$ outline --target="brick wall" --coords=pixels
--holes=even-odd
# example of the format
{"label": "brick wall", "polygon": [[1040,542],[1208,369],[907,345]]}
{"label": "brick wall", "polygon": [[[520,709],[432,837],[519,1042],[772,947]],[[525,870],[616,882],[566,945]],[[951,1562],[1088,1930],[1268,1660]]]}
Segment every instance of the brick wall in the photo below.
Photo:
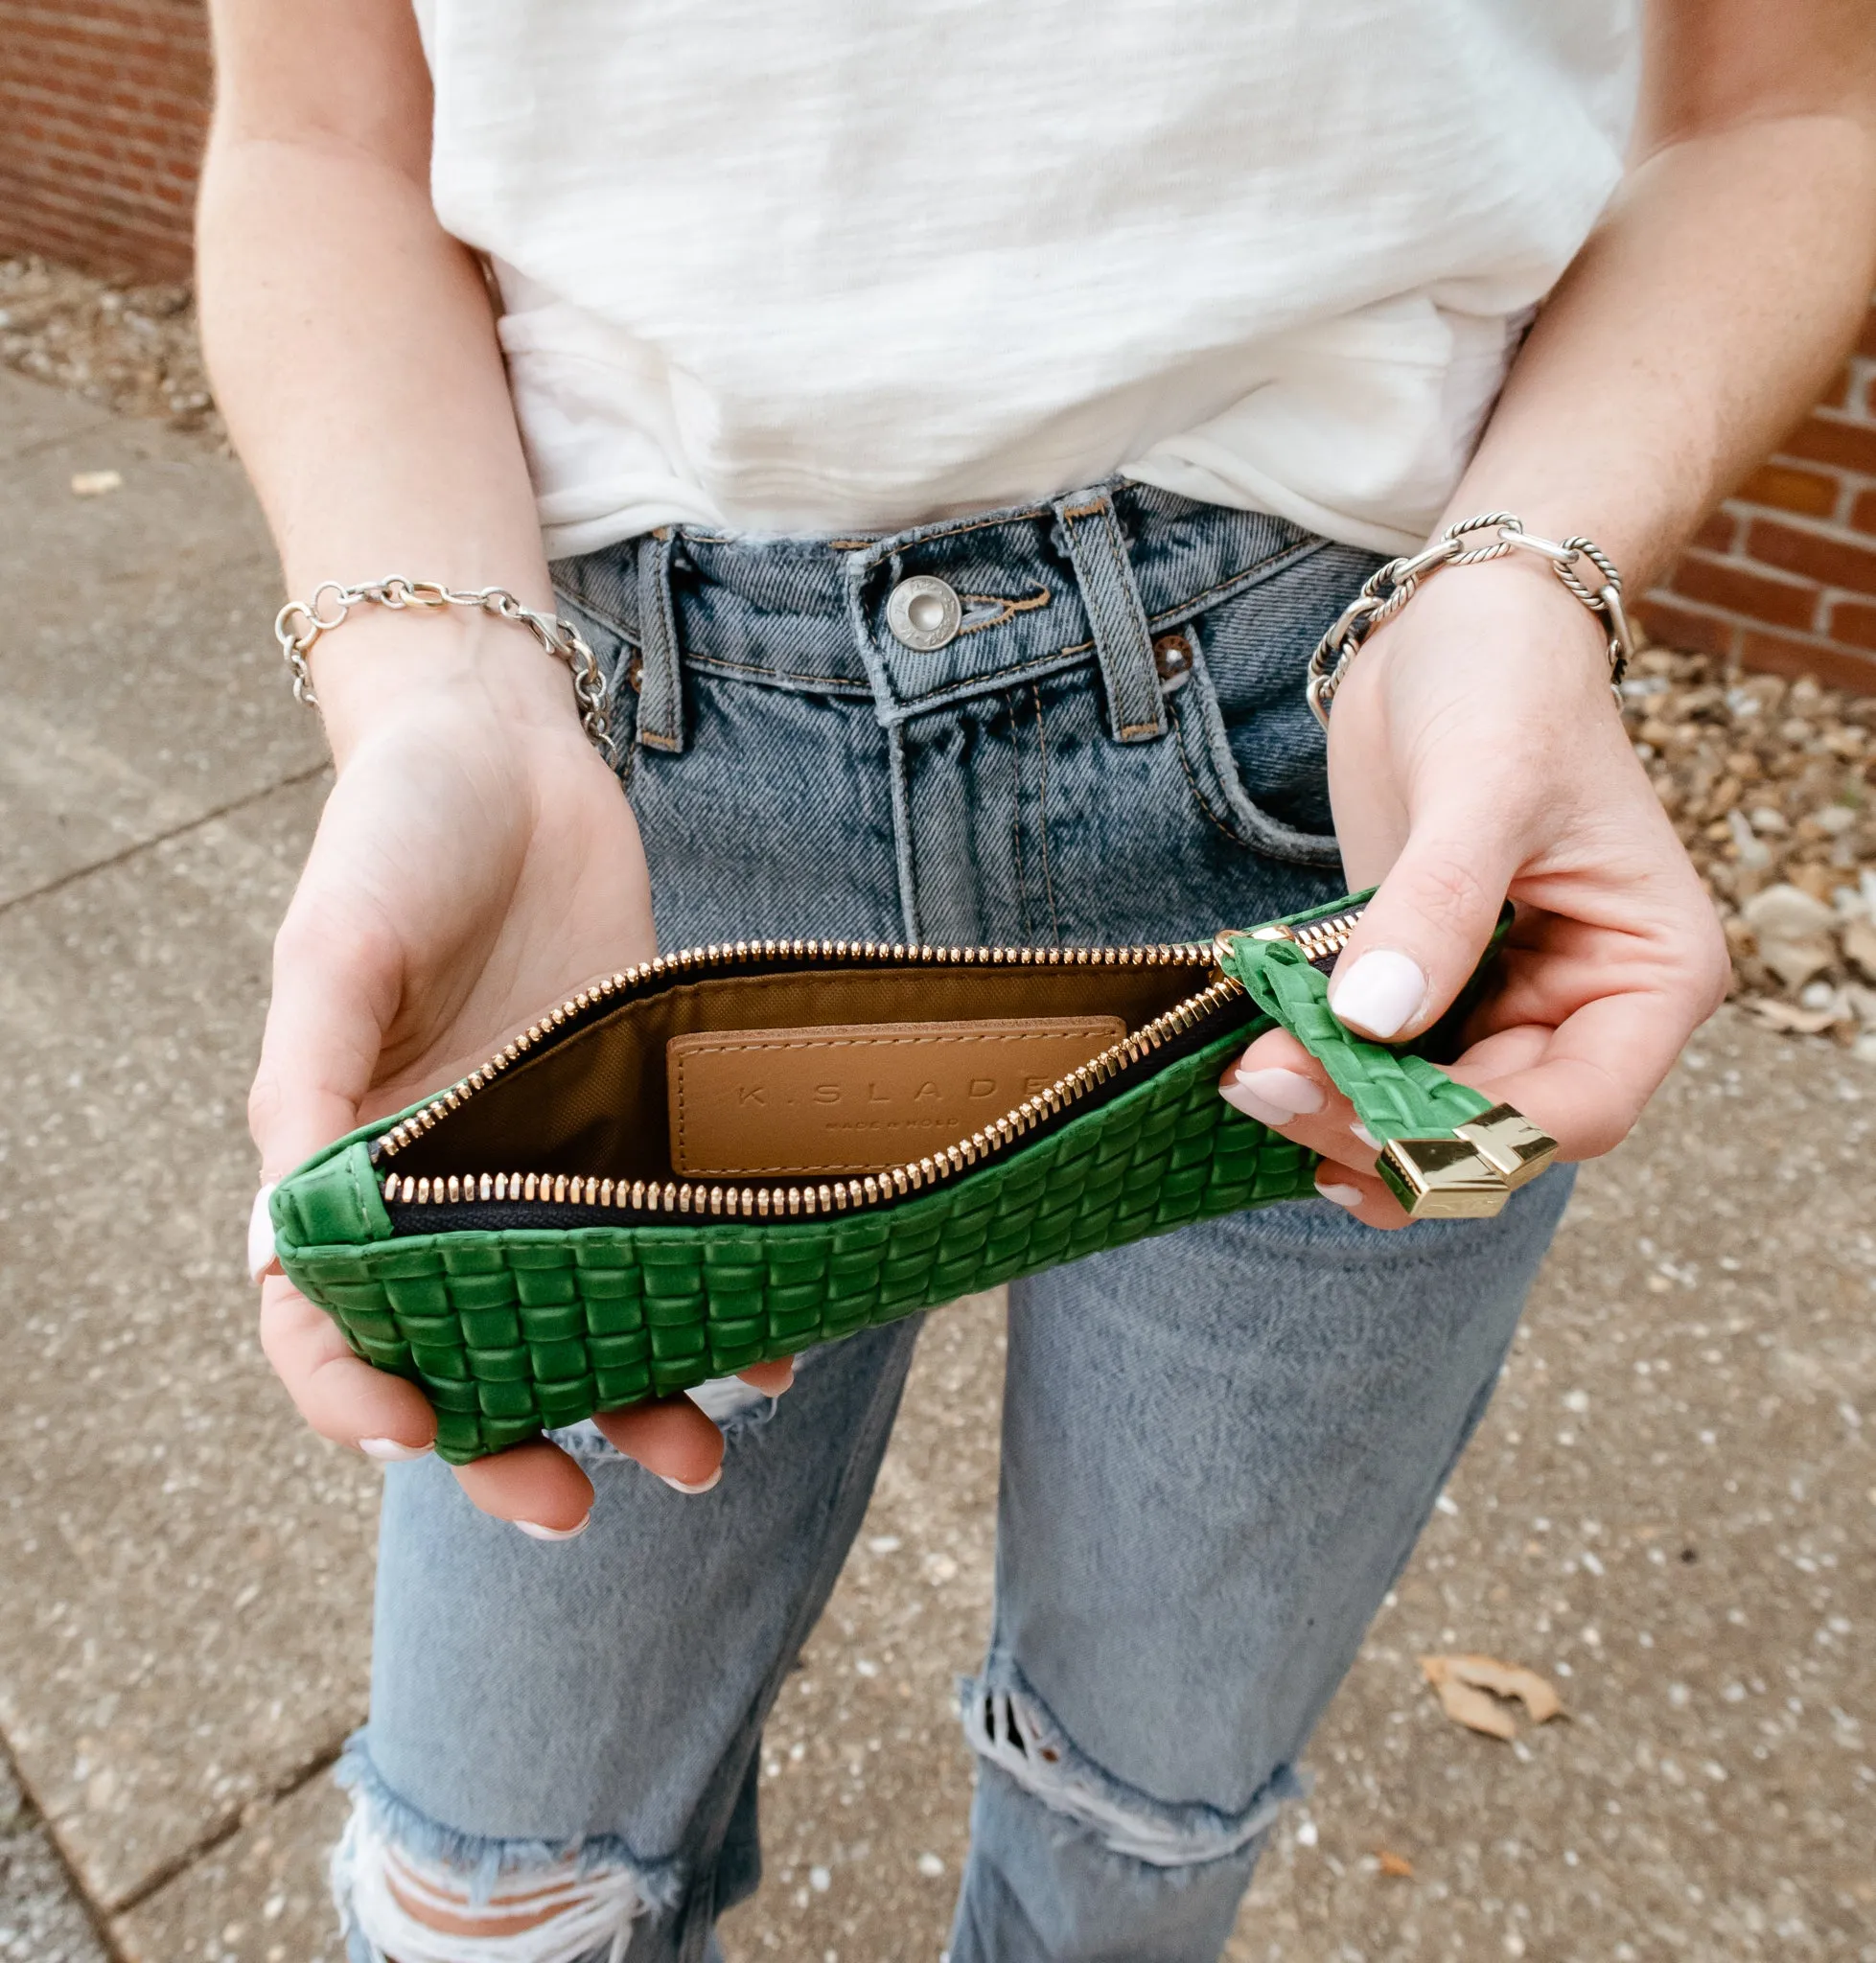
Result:
{"label": "brick wall", "polygon": [[0,0],[0,254],[32,252],[108,275],[135,280],[174,280],[187,276],[191,255],[192,202],[210,101],[210,56],[202,0]]}
{"label": "brick wall", "polygon": [[[190,270],[192,201],[212,88],[203,0],[0,0],[0,254],[35,253],[117,278],[182,280]],[[1857,351],[1824,401],[1784,440],[1777,454],[1714,515],[1666,584],[1635,610],[1656,639],[1760,669],[1813,674],[1825,682],[1876,691],[1876,309]]]}
{"label": "brick wall", "polygon": [[1663,589],[1648,596],[1636,611],[1655,638],[1678,647],[1719,655],[1748,667],[1793,675],[1808,673],[1828,684],[1876,691],[1876,314],[1872,309],[1857,350],[1823,401],[1783,440],[1776,452],[1706,524]]}

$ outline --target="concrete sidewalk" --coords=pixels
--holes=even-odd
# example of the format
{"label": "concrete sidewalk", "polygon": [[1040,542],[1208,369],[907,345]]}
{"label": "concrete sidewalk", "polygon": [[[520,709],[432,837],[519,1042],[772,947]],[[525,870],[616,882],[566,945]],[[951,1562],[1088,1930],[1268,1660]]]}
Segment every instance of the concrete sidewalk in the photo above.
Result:
{"label": "concrete sidewalk", "polygon": [[[242,1105],[264,1002],[269,940],[325,791],[318,729],[288,698],[268,635],[276,574],[239,469],[196,443],[0,373],[0,1022],[13,1065],[0,1111],[0,1300],[13,1342],[0,1395],[0,1724],[26,1800],[0,1787],[0,1960],[336,1963],[319,1860],[339,1813],[323,1771],[363,1709],[375,1473],[303,1433],[259,1358],[238,1249],[254,1176]],[[1876,1071],[1725,1012],[1703,1033],[1629,1146],[1586,1172],[1492,1417],[1312,1748],[1317,1793],[1276,1836],[1232,1947],[1233,1963],[1452,1957],[1876,1959]],[[731,1959],[937,1959],[963,1849],[970,1766],[950,1712],[951,1678],[977,1661],[989,1597],[1000,1307],[984,1300],[933,1318],[868,1527],[769,1734],[763,1787],[769,1880],[724,1929]],[[1570,1716],[1505,1745],[1451,1725],[1420,1681],[1417,1654],[1486,1651],[1551,1675]],[[118,470],[121,490],[74,497],[74,473]]]}

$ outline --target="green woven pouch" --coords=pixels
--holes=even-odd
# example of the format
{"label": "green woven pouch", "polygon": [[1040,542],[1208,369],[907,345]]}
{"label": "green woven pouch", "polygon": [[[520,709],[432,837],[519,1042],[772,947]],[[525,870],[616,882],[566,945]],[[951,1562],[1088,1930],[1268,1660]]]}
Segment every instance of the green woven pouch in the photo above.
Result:
{"label": "green woven pouch", "polygon": [[[822,941],[744,943],[665,957],[582,991],[442,1095],[341,1139],[280,1183],[270,1201],[278,1256],[295,1285],[336,1318],[358,1354],[420,1385],[436,1410],[440,1456],[462,1464],[605,1410],[625,1407],[1059,1263],[1241,1208],[1313,1195],[1314,1157],[1224,1103],[1216,1079],[1252,1037],[1281,1024],[1317,1056],[1383,1147],[1379,1172],[1416,1216],[1493,1213],[1556,1149],[1519,1116],[1452,1082],[1427,1057],[1354,1039],[1328,1009],[1325,979],[1362,905],[1353,899],[1212,944],[1118,950],[935,949]],[[673,1030],[772,1030],[777,1005],[801,1033],[854,1022],[857,1002],[870,1028],[924,1028],[911,1005],[959,1016],[1117,1009],[1127,1035],[949,1147],[854,1175],[683,1179],[659,1132],[668,1113],[664,1045]]]}

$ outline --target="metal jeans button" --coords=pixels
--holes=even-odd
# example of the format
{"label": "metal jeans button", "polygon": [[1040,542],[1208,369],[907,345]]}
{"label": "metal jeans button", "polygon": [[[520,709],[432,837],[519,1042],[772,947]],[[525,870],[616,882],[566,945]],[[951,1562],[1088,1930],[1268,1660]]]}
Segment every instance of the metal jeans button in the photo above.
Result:
{"label": "metal jeans button", "polygon": [[890,595],[887,608],[887,624],[893,636],[908,649],[919,652],[935,651],[947,645],[960,632],[962,611],[959,595],[947,582],[933,576],[919,575],[901,581]]}
{"label": "metal jeans button", "polygon": [[1190,641],[1183,634],[1173,633],[1157,636],[1152,645],[1155,666],[1164,693],[1170,694],[1190,680],[1193,663],[1193,649]]}

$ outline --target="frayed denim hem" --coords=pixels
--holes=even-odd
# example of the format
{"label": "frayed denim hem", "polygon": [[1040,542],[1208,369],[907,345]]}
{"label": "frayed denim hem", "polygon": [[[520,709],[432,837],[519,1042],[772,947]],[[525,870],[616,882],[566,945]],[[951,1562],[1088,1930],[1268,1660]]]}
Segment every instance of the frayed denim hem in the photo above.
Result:
{"label": "frayed denim hem", "polygon": [[1110,1852],[1159,1868],[1193,1867],[1239,1856],[1267,1831],[1285,1805],[1308,1797],[1309,1776],[1286,1765],[1276,1767],[1243,1810],[1230,1813],[1201,1802],[1163,1802],[1119,1780],[1086,1755],[1066,1733],[1010,1656],[993,1651],[981,1677],[959,1679],[960,1713],[970,1747],[1036,1799],[1096,1834]]}
{"label": "frayed denim hem", "polygon": [[684,1878],[677,1860],[647,1862],[618,1836],[599,1835],[569,1841],[494,1837],[469,1834],[435,1821],[414,1808],[387,1786],[369,1756],[367,1732],[361,1730],[349,1738],[334,1773],[335,1782],[362,1800],[387,1841],[419,1859],[444,1867],[462,1880],[472,1905],[486,1905],[501,1880],[571,1866],[578,1878],[608,1868],[625,1873],[647,1910],[670,1913],[683,1900]]}

